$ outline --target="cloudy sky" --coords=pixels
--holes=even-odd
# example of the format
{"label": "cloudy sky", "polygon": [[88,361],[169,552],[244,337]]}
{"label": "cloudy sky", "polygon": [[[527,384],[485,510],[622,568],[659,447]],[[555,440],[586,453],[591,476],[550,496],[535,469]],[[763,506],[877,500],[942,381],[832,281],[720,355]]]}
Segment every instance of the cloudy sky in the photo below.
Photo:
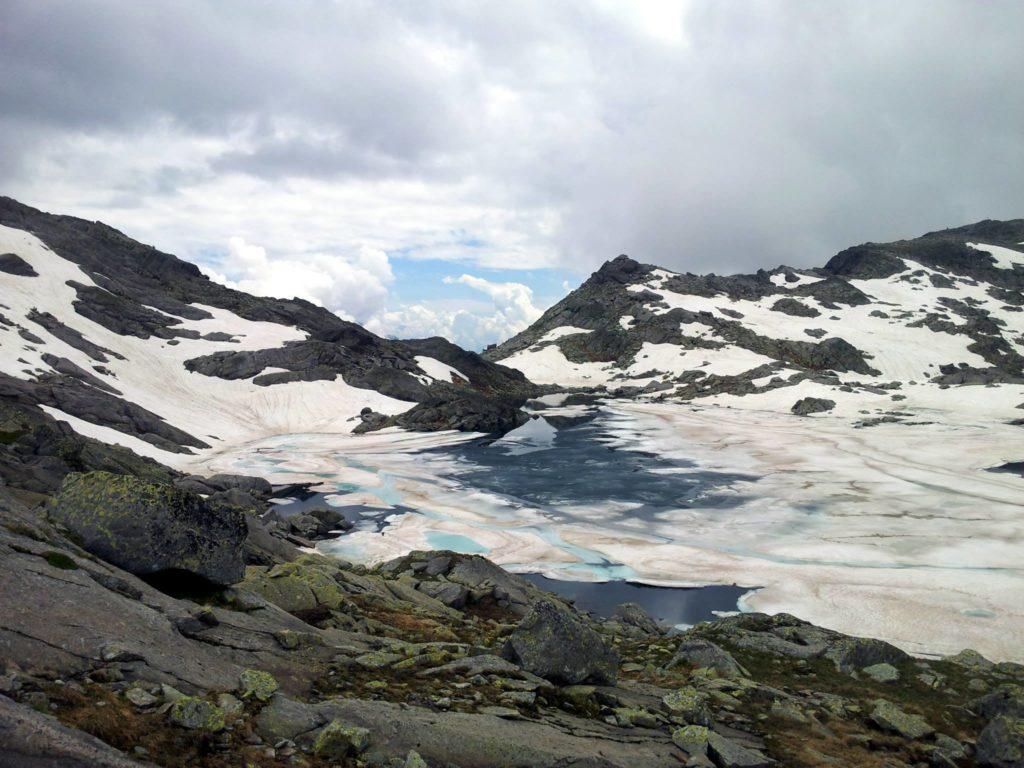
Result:
{"label": "cloudy sky", "polygon": [[675,269],[725,273],[781,264],[818,265],[850,243],[904,237],[980,219],[1024,216],[1024,4],[1018,0],[773,2],[702,0],[382,1],[1,0],[0,5],[0,191],[41,208],[103,220],[135,237],[202,265],[213,278],[258,293],[307,297],[380,333],[409,337],[439,333],[476,348],[518,331],[605,260],[622,252]]}

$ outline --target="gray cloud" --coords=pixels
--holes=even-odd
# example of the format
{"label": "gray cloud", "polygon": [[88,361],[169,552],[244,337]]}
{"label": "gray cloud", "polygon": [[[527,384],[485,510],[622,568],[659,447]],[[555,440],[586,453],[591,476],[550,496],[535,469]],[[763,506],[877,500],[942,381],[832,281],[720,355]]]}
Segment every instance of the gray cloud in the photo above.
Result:
{"label": "gray cloud", "polygon": [[[1024,4],[1011,0],[976,3],[967,0],[731,3],[691,0],[676,19],[652,26],[632,2],[610,12],[608,3],[260,2],[6,1],[0,11],[0,186],[47,208],[74,206],[80,189],[83,210],[144,231],[160,244],[199,248],[202,242],[161,242],[200,214],[211,237],[262,236],[271,247],[299,238],[285,223],[265,224],[268,209],[287,211],[301,195],[303,248],[315,250],[319,229],[325,243],[414,248],[427,241],[448,259],[461,256],[437,231],[465,231],[503,253],[542,253],[547,262],[585,271],[620,251],[676,269],[732,271],[780,263],[817,264],[852,242],[896,238],[982,218],[1024,216],[1024,45]],[[341,206],[322,184],[345,189],[344,200],[386,197],[378,185],[402,182],[405,196],[372,209]],[[337,217],[362,216],[339,235]],[[234,198],[252,194],[248,207]]]}

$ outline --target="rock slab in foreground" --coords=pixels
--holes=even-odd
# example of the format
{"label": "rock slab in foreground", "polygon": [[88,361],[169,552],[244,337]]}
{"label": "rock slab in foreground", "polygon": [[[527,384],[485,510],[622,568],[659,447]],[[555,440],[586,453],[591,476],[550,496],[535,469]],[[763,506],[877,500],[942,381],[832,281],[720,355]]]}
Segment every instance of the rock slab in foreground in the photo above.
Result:
{"label": "rock slab in foreground", "polygon": [[142,576],[168,571],[184,571],[222,586],[240,581],[244,577],[243,545],[247,531],[244,513],[237,509],[210,506],[198,495],[166,485],[149,483],[134,477],[103,472],[67,475],[49,511],[51,519],[65,526],[82,547],[93,554],[134,574]]}

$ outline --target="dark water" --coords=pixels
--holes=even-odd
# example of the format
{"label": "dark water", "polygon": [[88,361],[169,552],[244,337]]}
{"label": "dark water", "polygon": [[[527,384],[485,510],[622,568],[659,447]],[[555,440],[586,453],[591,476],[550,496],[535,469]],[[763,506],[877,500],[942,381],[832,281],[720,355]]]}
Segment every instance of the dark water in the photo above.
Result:
{"label": "dark water", "polygon": [[[635,533],[637,521],[654,520],[664,511],[699,506],[705,515],[741,505],[747,498],[726,490],[736,482],[757,479],[740,473],[695,471],[693,463],[665,458],[652,452],[619,449],[612,445],[600,419],[592,419],[566,425],[529,450],[484,438],[459,445],[430,449],[456,461],[451,477],[470,492],[481,490],[503,496],[514,509],[517,505],[539,510],[551,523],[580,522],[572,507],[590,507],[601,511],[602,525],[612,530],[624,523]],[[690,624],[713,618],[713,611],[736,611],[737,601],[749,588],[719,585],[697,588],[653,587],[629,581],[632,570],[606,560],[600,554],[547,539],[582,561],[582,569],[611,580],[601,582],[552,580],[538,574],[523,574],[532,583],[575,601],[580,608],[608,617],[620,603],[633,602],[643,606],[651,615],[670,624]],[[388,498],[391,509],[354,505],[334,508],[362,530],[382,531],[389,516],[415,511],[396,502]],[[275,507],[276,514],[287,517],[317,506],[326,506],[325,495],[300,486],[279,489],[278,497],[289,496],[297,501]],[[465,535],[439,534],[431,546],[488,554]]]}
{"label": "dark water", "polygon": [[[473,441],[454,448],[439,449],[453,454],[459,461],[458,479],[470,487],[496,493],[523,504],[546,510],[554,522],[571,519],[558,511],[561,506],[613,504],[603,519],[610,526],[621,520],[652,519],[657,513],[671,509],[683,509],[698,505],[703,509],[730,508],[743,504],[747,499],[735,493],[718,492],[738,481],[757,479],[745,474],[693,470],[693,463],[667,459],[650,452],[619,449],[609,444],[600,419],[558,430],[550,448],[529,453],[518,453],[490,440]],[[613,507],[618,503],[639,505],[622,512]],[[690,469],[685,474],[675,471],[683,468]]]}
{"label": "dark water", "polygon": [[535,585],[564,597],[573,599],[578,607],[603,617],[610,617],[617,606],[627,602],[639,604],[654,617],[672,625],[691,624],[714,618],[714,611],[737,611],[737,600],[750,589],[736,586],[716,585],[697,588],[676,588],[652,586],[625,581],[612,581],[600,583],[576,582],[551,579],[539,574],[518,574]]}

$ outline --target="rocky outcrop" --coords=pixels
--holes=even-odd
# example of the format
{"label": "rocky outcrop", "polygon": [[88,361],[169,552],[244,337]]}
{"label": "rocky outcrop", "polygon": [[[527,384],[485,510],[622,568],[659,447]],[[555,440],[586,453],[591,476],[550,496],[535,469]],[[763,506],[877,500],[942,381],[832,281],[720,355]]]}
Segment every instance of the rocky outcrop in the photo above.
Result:
{"label": "rocky outcrop", "polygon": [[13,253],[0,254],[0,271],[10,274],[23,277],[35,277],[39,275],[30,264],[18,255]]}
{"label": "rocky outcrop", "polygon": [[796,415],[803,416],[831,411],[836,405],[835,401],[828,399],[812,397],[805,397],[796,402],[791,408],[791,412]]}
{"label": "rocky outcrop", "polygon": [[505,647],[505,656],[527,671],[555,682],[566,684],[593,682],[604,684],[615,684],[619,656],[607,647],[599,635],[580,621],[567,610],[551,602],[542,602],[536,605],[510,636]]}
{"label": "rocky outcrop", "polygon": [[[634,606],[625,606],[606,619],[586,614],[480,557],[446,552],[417,552],[371,569],[309,554],[249,570],[246,580],[227,589],[176,597],[88,553],[39,514],[2,494],[0,490],[0,694],[0,727],[4,747],[41,765],[129,765],[135,757],[168,766],[191,762],[241,766],[247,758],[270,768],[325,756],[375,765],[597,766],[768,765],[869,764],[883,743],[889,764],[1014,765],[1013,711],[1024,670],[966,654],[947,660],[918,661],[885,643],[842,635],[783,615],[744,614],[700,624],[680,634],[666,635]],[[507,646],[525,639],[555,639],[540,653],[507,654]],[[897,679],[878,684],[864,670],[886,663],[899,671]],[[218,478],[216,487],[258,486],[241,478]],[[71,726],[82,727],[106,741],[100,744]]]}
{"label": "rocky outcrop", "polygon": [[130,476],[98,472],[68,475],[49,510],[50,519],[66,528],[85,550],[136,575],[145,576],[176,572],[201,578],[215,584],[225,585],[240,581],[243,576],[242,548],[247,532],[243,514],[235,508],[209,506],[200,496],[165,485],[149,483]]}

